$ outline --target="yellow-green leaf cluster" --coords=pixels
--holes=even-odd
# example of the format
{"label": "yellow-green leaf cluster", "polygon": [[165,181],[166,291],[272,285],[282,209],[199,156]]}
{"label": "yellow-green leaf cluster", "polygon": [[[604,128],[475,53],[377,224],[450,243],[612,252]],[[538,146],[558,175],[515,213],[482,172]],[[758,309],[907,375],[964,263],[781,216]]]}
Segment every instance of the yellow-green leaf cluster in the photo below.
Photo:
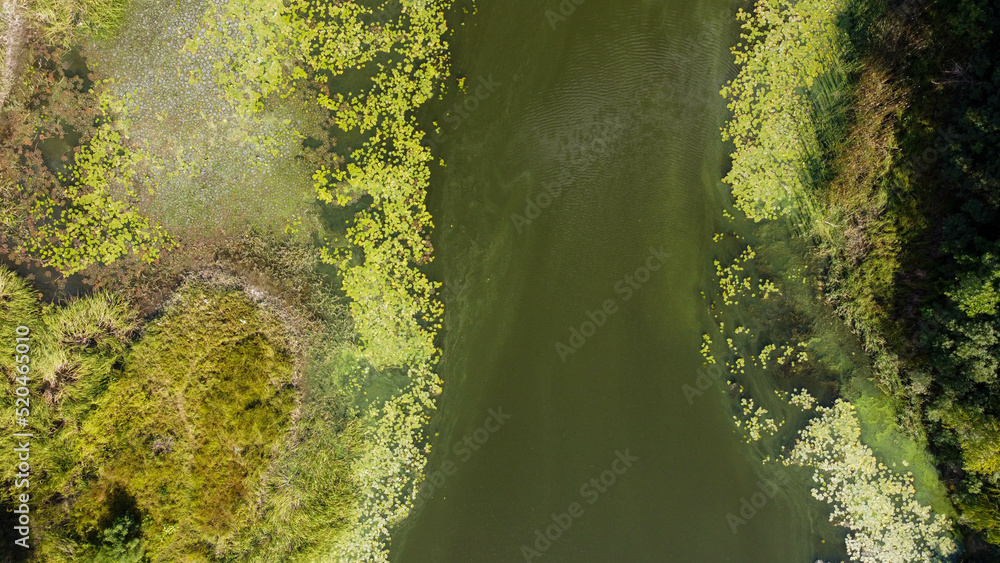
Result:
{"label": "yellow-green leaf cluster", "polygon": [[67,276],[97,263],[110,264],[129,253],[134,253],[148,263],[156,261],[162,248],[174,245],[173,241],[161,227],[152,225],[149,219],[137,212],[129,201],[115,197],[114,193],[123,194],[130,199],[139,196],[136,187],[140,182],[139,168],[145,157],[143,151],[130,149],[123,143],[127,133],[127,119],[114,120],[114,110],[123,107],[106,95],[102,95],[101,104],[104,122],[98,127],[90,141],[79,150],[75,162],[61,178],[64,184],[64,197],[57,200],[50,195],[41,196],[32,210],[39,220],[36,235],[28,244],[29,250],[46,265],[55,267]]}
{"label": "yellow-green leaf cluster", "polygon": [[728,107],[734,114],[723,129],[723,140],[732,140],[735,146],[731,169],[724,180],[731,185],[737,205],[753,220],[773,219],[790,211],[790,202],[806,197],[811,163],[819,156],[820,146],[814,118],[814,107],[808,96],[818,77],[835,69],[840,60],[844,36],[836,22],[851,0],[758,0],[752,12],[740,10],[737,17],[744,22],[740,43],[732,49],[735,64],[741,67],[739,75],[722,89],[721,94],[730,100]]}

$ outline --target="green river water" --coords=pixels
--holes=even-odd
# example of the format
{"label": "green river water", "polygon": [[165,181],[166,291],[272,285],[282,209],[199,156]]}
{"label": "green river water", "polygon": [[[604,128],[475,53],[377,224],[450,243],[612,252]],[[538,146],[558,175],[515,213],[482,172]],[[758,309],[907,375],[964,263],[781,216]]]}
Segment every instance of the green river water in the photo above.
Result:
{"label": "green river water", "polygon": [[[718,132],[727,111],[718,91],[732,71],[728,49],[739,31],[728,2],[688,0],[565,3],[513,0],[483,1],[457,25],[452,41],[454,73],[465,78],[465,92],[450,92],[424,116],[441,126],[432,143],[447,165],[435,168],[430,207],[436,219],[434,276],[445,283],[446,318],[442,375],[447,385],[432,427],[433,448],[421,501],[393,538],[394,562],[592,561],[690,561],[803,562],[837,555],[832,541],[821,544],[823,514],[798,473],[787,479],[764,466],[735,432],[725,397],[716,391],[689,403],[680,387],[694,381],[703,362],[698,350],[709,319],[700,292],[714,282],[712,233],[721,217],[726,150]],[[734,531],[731,520],[750,498],[767,502]]]}

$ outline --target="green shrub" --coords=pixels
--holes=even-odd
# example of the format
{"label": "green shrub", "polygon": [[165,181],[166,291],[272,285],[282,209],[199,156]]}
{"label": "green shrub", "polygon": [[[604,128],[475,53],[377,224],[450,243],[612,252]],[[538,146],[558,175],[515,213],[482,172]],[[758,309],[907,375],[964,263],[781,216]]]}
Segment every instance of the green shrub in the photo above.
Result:
{"label": "green shrub", "polygon": [[139,535],[139,525],[128,515],[123,515],[114,521],[112,526],[103,531],[103,543],[91,563],[143,563],[145,555]]}
{"label": "green shrub", "polygon": [[[29,286],[7,270],[0,270],[0,320],[5,333],[20,322],[32,324],[31,420],[33,473],[40,476],[32,484],[37,535],[35,561],[149,561],[210,560],[230,547],[235,537],[246,535],[262,487],[275,459],[281,457],[299,395],[295,386],[293,348],[283,324],[239,292],[194,285],[182,288],[160,316],[147,324],[139,340],[134,340],[141,325],[133,306],[113,294],[100,293],[40,312]],[[9,450],[3,450],[2,503],[8,504],[14,491]],[[7,409],[0,420],[6,430],[15,427]],[[5,361],[3,371],[12,378],[11,366]],[[340,504],[337,509],[349,514],[349,506]]]}

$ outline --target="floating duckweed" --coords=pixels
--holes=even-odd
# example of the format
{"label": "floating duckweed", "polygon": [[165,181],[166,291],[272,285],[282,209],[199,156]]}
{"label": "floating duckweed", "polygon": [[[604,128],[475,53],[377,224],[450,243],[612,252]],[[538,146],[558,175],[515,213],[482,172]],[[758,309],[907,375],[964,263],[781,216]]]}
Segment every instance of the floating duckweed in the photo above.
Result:
{"label": "floating duckweed", "polygon": [[736,427],[744,430],[744,437],[748,443],[759,441],[766,435],[771,436],[775,435],[784,422],[777,422],[773,419],[766,416],[770,412],[762,407],[756,407],[752,398],[741,398],[742,414],[742,419],[739,415],[733,417]]}
{"label": "floating duckweed", "polygon": [[778,295],[782,295],[781,294],[777,286],[770,280],[758,279],[758,288],[764,292],[762,298],[766,299],[773,293]]}
{"label": "floating duckweed", "polygon": [[767,344],[761,351],[758,356],[758,360],[760,364],[763,369],[767,369],[767,365],[768,359],[770,355],[777,347],[773,344]]}
{"label": "floating duckweed", "polygon": [[[832,407],[815,407],[819,416],[809,421],[790,453],[782,459],[783,464],[814,468],[813,481],[819,485],[811,491],[814,497],[831,505],[830,521],[851,530],[845,541],[851,559],[867,563],[887,561],[943,561],[958,550],[950,535],[952,521],[941,514],[932,517],[931,508],[916,501],[912,474],[900,475],[878,462],[870,449],[861,442],[860,424],[852,404],[838,399]],[[792,400],[812,406],[813,400],[802,398],[803,391]]]}
{"label": "floating duckweed", "polygon": [[754,290],[751,276],[741,277],[740,273],[745,270],[744,265],[755,258],[756,253],[749,245],[729,266],[723,267],[718,259],[714,261],[715,266],[723,301],[727,305],[736,305],[740,302],[735,298],[742,294],[752,294]]}
{"label": "floating duckweed", "polygon": [[[99,99],[103,123],[98,127],[90,140],[79,150],[74,163],[60,179],[64,184],[65,201],[57,201],[45,194],[39,198],[31,212],[38,217],[36,234],[26,246],[45,264],[56,268],[66,275],[78,272],[93,264],[111,264],[126,254],[134,253],[147,263],[155,262],[161,251],[177,245],[161,226],[151,224],[150,220],[135,210],[133,206],[139,194],[134,187],[145,179],[140,175],[140,168],[147,155],[141,150],[131,150],[123,142],[128,136],[129,120],[122,103],[103,93]],[[115,193],[122,194],[124,198],[115,197]]]}

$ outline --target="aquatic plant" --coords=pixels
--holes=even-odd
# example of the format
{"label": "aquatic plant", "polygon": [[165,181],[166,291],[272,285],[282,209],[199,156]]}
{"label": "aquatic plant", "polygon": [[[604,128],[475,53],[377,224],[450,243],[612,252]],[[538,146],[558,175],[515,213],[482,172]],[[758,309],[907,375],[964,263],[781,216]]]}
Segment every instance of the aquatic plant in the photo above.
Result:
{"label": "aquatic plant", "polygon": [[[31,468],[47,476],[33,485],[33,519],[41,531],[34,540],[36,560],[59,562],[84,557],[98,561],[156,560],[173,561],[188,557],[203,558],[225,551],[233,534],[246,525],[248,511],[276,452],[277,439],[286,435],[296,400],[288,336],[279,322],[239,292],[189,286],[182,290],[161,317],[149,324],[135,342],[141,323],[134,307],[119,296],[102,292],[61,306],[48,306],[40,315],[11,318],[0,314],[0,324],[29,323],[31,330],[31,412],[26,430],[34,433]],[[0,269],[0,283],[13,292],[14,302],[25,301],[24,284]],[[5,453],[2,498],[6,503],[15,490]],[[9,431],[16,421],[4,411],[0,424]]]}
{"label": "aquatic plant", "polygon": [[446,47],[441,38],[445,29],[443,13],[449,2],[433,2],[413,7],[404,3],[403,14],[412,28],[392,51],[401,59],[392,68],[380,67],[367,94],[348,100],[342,98],[327,107],[338,109],[337,123],[343,128],[373,133],[363,147],[355,151],[345,171],[330,172],[322,169],[315,175],[318,198],[343,205],[364,195],[371,196],[371,204],[357,213],[347,235],[363,254],[363,262],[355,262],[350,252],[341,253],[337,263],[343,274],[345,291],[352,297],[352,312],[362,339],[377,366],[401,365],[429,360],[435,353],[433,339],[441,320],[441,306],[434,297],[438,284],[429,281],[418,267],[432,259],[428,230],[434,226],[424,204],[429,175],[430,150],[419,143],[423,135],[415,125],[412,112],[429,98],[435,85],[447,75]]}
{"label": "aquatic plant", "polygon": [[805,388],[800,389],[789,398],[789,403],[802,409],[803,410],[811,410],[815,405],[817,401]]}
{"label": "aquatic plant", "polygon": [[772,344],[767,344],[761,351],[758,355],[757,359],[763,369],[767,369],[767,361],[771,353],[776,349],[776,345]]}
{"label": "aquatic plant", "polygon": [[63,181],[64,197],[57,200],[50,195],[42,195],[36,202],[33,212],[38,217],[36,235],[28,244],[29,250],[45,264],[56,268],[68,276],[96,263],[111,264],[127,253],[135,253],[148,263],[154,262],[162,249],[176,245],[159,225],[151,225],[148,218],[140,214],[128,201],[115,198],[112,193],[123,193],[130,198],[137,198],[136,184],[140,182],[138,166],[144,157],[143,152],[129,149],[122,141],[127,137],[127,118],[118,118],[112,111],[123,107],[107,96],[101,96],[102,123],[86,145],[81,148]]}
{"label": "aquatic plant", "polygon": [[810,93],[817,79],[834,70],[840,62],[844,37],[837,20],[850,0],[777,0],[756,3],[752,12],[740,10],[736,17],[744,23],[740,43],[732,49],[735,64],[740,66],[740,74],[722,89],[721,94],[730,100],[728,106],[733,115],[723,130],[723,139],[733,141],[732,168],[723,180],[731,185],[737,206],[752,220],[770,219],[789,213],[793,202],[798,202],[803,210],[808,208],[801,200],[810,196],[810,183],[821,150]]}
{"label": "aquatic plant", "polygon": [[711,352],[711,346],[713,343],[710,335],[706,333],[702,335],[703,341],[700,350],[701,355],[705,358],[705,361],[709,364],[713,364],[717,362]]}
{"label": "aquatic plant", "polygon": [[900,475],[878,462],[871,450],[860,441],[861,430],[854,406],[840,398],[830,407],[815,407],[819,416],[811,420],[801,432],[792,450],[781,459],[785,465],[795,465],[814,469],[813,479],[819,486],[811,490],[813,496],[832,505],[831,521],[850,530],[846,542],[849,555],[855,560],[867,563],[899,563],[940,561],[956,552],[957,546],[950,536],[952,521],[943,515],[932,515],[930,508],[916,501],[912,475]]}
{"label": "aquatic plant", "polygon": [[427,363],[408,369],[407,374],[411,384],[398,395],[379,406],[373,406],[367,417],[377,423],[366,433],[365,442],[370,446],[354,466],[355,482],[362,496],[359,508],[360,518],[347,537],[339,543],[333,555],[337,561],[349,562],[362,561],[388,562],[388,544],[391,530],[410,512],[417,497],[429,449],[425,445],[424,430],[435,407],[435,398],[441,392],[441,381]]}
{"label": "aquatic plant", "polygon": [[[423,203],[428,177],[429,150],[419,144],[423,135],[414,124],[412,111],[424,103],[448,72],[443,13],[450,2],[403,3],[399,16],[379,23],[364,20],[373,10],[348,1],[337,5],[292,2],[253,3],[233,0],[209,8],[200,23],[206,39],[191,38],[184,48],[196,54],[203,43],[218,46],[230,55],[212,75],[244,113],[256,113],[270,96],[291,94],[306,77],[322,87],[351,69],[359,70],[383,53],[389,62],[379,62],[364,91],[348,95],[321,89],[316,98],[319,105],[333,112],[339,128],[368,135],[362,147],[353,152],[345,169],[319,168],[313,176],[317,197],[324,202],[345,205],[370,195],[372,202],[357,213],[347,235],[364,257],[356,262],[348,249],[324,255],[341,270],[358,332],[373,362],[383,368],[428,360],[434,353],[433,338],[441,310],[434,300],[435,286],[415,267],[430,260],[431,252],[427,231],[432,225]],[[269,61],[266,69],[248,68],[263,60]]]}
{"label": "aquatic plant", "polygon": [[756,297],[755,288],[752,275],[748,274],[744,276],[740,274],[746,270],[750,261],[756,257],[756,252],[749,245],[740,255],[733,259],[729,265],[723,267],[719,260],[714,260],[722,300],[725,305],[739,305],[738,297],[747,296]]}
{"label": "aquatic plant", "polygon": [[784,421],[777,422],[772,418],[768,417],[769,411],[763,407],[756,406],[752,398],[742,398],[740,403],[742,408],[742,417],[738,416],[733,416],[736,427],[744,431],[744,437],[748,444],[760,440],[765,436],[772,436],[776,434],[780,427],[784,425]]}

